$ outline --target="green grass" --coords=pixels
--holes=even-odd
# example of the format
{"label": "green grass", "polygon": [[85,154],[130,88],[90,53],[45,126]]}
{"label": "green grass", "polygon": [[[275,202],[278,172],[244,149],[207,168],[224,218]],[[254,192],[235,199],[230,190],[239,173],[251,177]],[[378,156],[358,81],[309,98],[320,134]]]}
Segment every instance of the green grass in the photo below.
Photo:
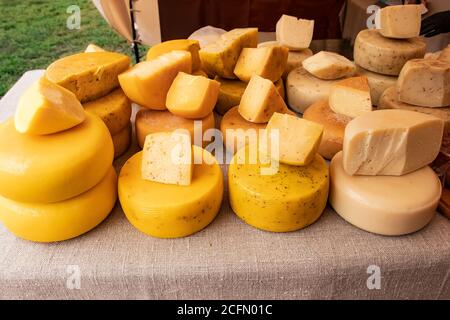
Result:
{"label": "green grass", "polygon": [[[88,43],[94,43],[106,49],[131,55],[131,48],[124,38],[114,32],[96,9],[91,0],[22,0],[18,1],[0,0],[0,97],[4,95],[23,73],[32,69],[43,69],[56,59],[60,57],[83,51]],[[81,12],[81,29],[69,30],[66,26],[66,20],[71,15],[65,11],[71,5],[79,5]],[[141,47],[141,54],[146,50]]]}

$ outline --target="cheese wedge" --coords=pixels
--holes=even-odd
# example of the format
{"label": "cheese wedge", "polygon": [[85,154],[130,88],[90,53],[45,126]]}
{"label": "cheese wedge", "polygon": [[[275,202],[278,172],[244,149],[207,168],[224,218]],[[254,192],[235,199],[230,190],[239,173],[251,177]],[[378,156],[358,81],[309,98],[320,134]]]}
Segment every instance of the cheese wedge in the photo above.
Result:
{"label": "cheese wedge", "polygon": [[44,77],[42,77],[24,92],[20,99],[16,111],[14,119],[15,127],[18,132],[38,135],[42,135],[55,133],[69,129],[83,122],[85,118],[85,113],[82,106],[73,93],[66,89],[58,85],[51,82]]}
{"label": "cheese wedge", "polygon": [[332,80],[351,76],[356,72],[356,67],[354,63],[343,56],[336,53],[324,51],[320,51],[320,52],[304,60],[302,64],[303,68],[313,75],[321,79]]}
{"label": "cheese wedge", "polygon": [[329,103],[332,110],[337,113],[354,118],[365,113],[372,111],[372,106],[370,90],[367,77],[362,76],[360,77],[354,77],[342,80],[332,86],[330,90]]}
{"label": "cheese wedge", "polygon": [[166,110],[166,96],[173,81],[179,72],[191,73],[192,63],[191,54],[186,51],[172,51],[161,55],[153,60],[141,62],[137,64],[127,71],[119,75],[119,81],[123,90],[130,100],[146,108],[157,110]]}
{"label": "cheese wedge", "polygon": [[203,118],[212,112],[217,101],[220,84],[218,81],[212,80],[202,76],[196,76],[187,74],[183,72],[179,72],[172,84],[167,94],[166,105],[169,111],[174,114],[185,118],[194,119],[198,119]]}
{"label": "cheese wedge", "polygon": [[405,39],[417,37],[420,33],[421,21],[422,5],[394,5],[392,6],[387,6],[381,9],[376,13],[379,14],[379,21],[380,25],[378,26],[380,34],[387,38]]}
{"label": "cheese wedge", "polygon": [[191,53],[192,65],[192,71],[198,70],[201,66],[201,62],[199,57],[199,53],[200,47],[198,40],[180,39],[171,40],[160,43],[153,46],[149,49],[146,56],[146,60],[152,60],[158,57],[163,54],[168,53],[175,50],[182,50],[187,51]]}
{"label": "cheese wedge", "polygon": [[297,19],[297,18],[292,16],[286,15],[282,15],[278,21],[276,25],[276,38],[280,45],[286,46],[291,50],[299,50],[304,49],[309,47],[312,40],[314,28],[314,20]]}
{"label": "cheese wedge", "polygon": [[86,48],[84,52],[104,52],[107,51],[102,48],[96,45],[91,43],[92,44],[89,44]]}

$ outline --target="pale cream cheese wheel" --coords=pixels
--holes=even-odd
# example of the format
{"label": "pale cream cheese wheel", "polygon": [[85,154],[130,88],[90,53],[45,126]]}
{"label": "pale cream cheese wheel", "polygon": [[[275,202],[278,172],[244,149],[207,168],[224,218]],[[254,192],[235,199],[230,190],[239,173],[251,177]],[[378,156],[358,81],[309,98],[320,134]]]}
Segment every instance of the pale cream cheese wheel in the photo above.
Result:
{"label": "pale cream cheese wheel", "polygon": [[429,223],[435,214],[441,194],[441,183],[432,169],[426,166],[411,173],[401,176],[350,176],[343,170],[342,151],[335,155],[330,164],[330,175],[331,181],[329,202],[334,209],[343,219],[357,227],[370,232],[389,236],[408,234],[419,230]]}

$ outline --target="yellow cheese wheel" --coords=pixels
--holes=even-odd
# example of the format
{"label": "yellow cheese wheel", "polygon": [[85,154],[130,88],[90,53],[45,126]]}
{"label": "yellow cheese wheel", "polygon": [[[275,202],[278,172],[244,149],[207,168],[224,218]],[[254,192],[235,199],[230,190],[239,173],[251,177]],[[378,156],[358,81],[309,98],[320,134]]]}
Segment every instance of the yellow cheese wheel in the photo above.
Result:
{"label": "yellow cheese wheel", "polygon": [[328,169],[325,161],[318,153],[308,166],[294,166],[279,163],[278,173],[273,174],[262,174],[261,168],[267,168],[269,164],[261,164],[261,158],[251,164],[250,146],[239,150],[232,159],[228,172],[229,186],[229,197],[231,206],[236,215],[251,226],[267,231],[280,232],[294,231],[310,225],[318,219],[326,206],[329,186],[329,178]]}
{"label": "yellow cheese wheel", "polygon": [[112,139],[114,147],[114,158],[117,158],[124,154],[128,149],[131,143],[132,130],[132,126],[130,122],[122,129],[122,130],[112,136]]}
{"label": "yellow cheese wheel", "polygon": [[12,119],[0,125],[0,195],[21,202],[40,202],[45,203],[61,201],[79,195],[96,185],[105,175],[112,163],[113,157],[113,146],[111,137],[104,123],[96,116],[87,113],[85,121],[72,129],[54,134],[39,136],[21,134],[16,131]]}
{"label": "yellow cheese wheel", "polygon": [[107,174],[98,184],[89,190],[75,197],[59,202],[45,204],[39,203],[27,203],[19,202],[0,196],[0,220],[10,232],[21,238],[32,241],[41,242],[52,242],[65,240],[76,237],[91,230],[105,219],[113,208],[117,198],[117,178],[113,167],[109,167]]}
{"label": "yellow cheese wheel", "polygon": [[118,88],[107,95],[98,99],[82,104],[86,111],[90,112],[100,117],[104,122],[112,135],[116,134],[124,129],[130,121],[131,113],[131,103],[124,93],[122,89]]}
{"label": "yellow cheese wheel", "polygon": [[119,198],[123,209],[130,223],[143,233],[160,238],[174,238],[187,236],[199,231],[207,226],[215,217],[220,209],[223,193],[223,179],[222,172],[214,157],[208,152],[194,145],[193,150],[195,159],[204,159],[201,164],[195,164],[191,185],[185,186],[159,183],[142,179],[141,170],[142,152],[137,153],[124,164],[119,176]]}
{"label": "yellow cheese wheel", "polygon": [[89,101],[105,95],[112,90],[119,86],[118,75],[128,69],[130,65],[130,58],[122,54],[111,52],[89,52],[71,55],[60,59],[49,65],[46,71],[45,75],[47,79],[64,87],[74,93],[81,102]]}
{"label": "yellow cheese wheel", "polygon": [[214,114],[212,113],[202,119],[197,120],[191,119],[187,119],[174,115],[168,111],[161,111],[145,109],[141,109],[137,114],[135,123],[136,129],[136,135],[138,143],[141,148],[143,147],[146,136],[151,133],[173,131],[177,129],[185,129],[189,131],[194,144],[206,146],[211,142],[209,141],[194,141],[194,128],[195,121],[201,121],[201,126],[202,130],[201,137],[203,137],[204,132],[207,130],[215,127],[215,123]]}

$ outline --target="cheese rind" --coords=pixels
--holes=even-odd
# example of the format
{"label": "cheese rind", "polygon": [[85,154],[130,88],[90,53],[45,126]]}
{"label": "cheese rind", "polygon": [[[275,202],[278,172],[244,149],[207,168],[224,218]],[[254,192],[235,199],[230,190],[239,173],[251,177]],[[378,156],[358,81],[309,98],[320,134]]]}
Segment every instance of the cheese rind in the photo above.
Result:
{"label": "cheese rind", "polygon": [[378,110],[371,113],[365,114],[350,121],[345,131],[343,150],[343,166],[348,175],[389,175],[400,176],[416,170],[431,163],[438,155],[442,140],[444,124],[442,120],[435,117],[417,112],[401,110]]}
{"label": "cheese rind", "polygon": [[141,172],[142,151],[136,154],[128,160],[122,168],[119,177],[118,189],[120,202],[127,218],[134,227],[148,235],[161,238],[174,238],[188,236],[205,228],[216,216],[219,211],[223,195],[223,177],[222,172],[214,157],[208,152],[194,145],[193,150],[195,159],[204,159],[201,164],[195,164],[192,180],[190,186],[182,186],[153,182],[142,179]]}
{"label": "cheese rind", "polygon": [[420,34],[422,5],[394,5],[392,6],[386,6],[378,11],[380,24],[379,29],[380,34],[384,36],[384,37],[400,39],[407,39],[416,37]]}
{"label": "cheese rind", "polygon": [[259,157],[255,164],[251,160],[249,146],[238,151],[233,158],[228,169],[229,197],[231,207],[238,217],[251,226],[267,231],[278,232],[287,232],[301,229],[315,222],[321,215],[326,205],[328,195],[329,181],[327,164],[317,153],[312,162],[306,166],[293,166],[280,163],[278,172],[272,175],[261,175],[261,169],[270,166],[263,163]]}
{"label": "cheese rind", "polygon": [[76,54],[59,59],[48,66],[45,73],[45,77],[49,80],[65,88],[74,93],[81,102],[86,102],[103,96],[119,86],[118,75],[127,70],[130,66],[130,59],[127,55],[111,52],[91,52]]}
{"label": "cheese rind", "polygon": [[201,76],[190,75],[182,72],[179,72],[172,84],[167,94],[166,105],[169,111],[174,114],[185,118],[194,119],[203,118],[212,112],[217,101],[219,91],[220,83],[214,80]]}
{"label": "cheese rind", "polygon": [[122,130],[112,135],[112,139],[114,148],[114,159],[118,158],[119,157],[125,153],[128,149],[131,143],[132,135],[132,126],[130,121],[129,124],[125,126]]}
{"label": "cheese rind", "polygon": [[336,53],[324,51],[320,51],[314,55],[304,60],[302,63],[303,68],[313,75],[321,79],[328,80],[340,79],[341,78],[351,76],[355,73],[356,67],[354,63],[343,56]]}
{"label": "cheese rind", "polygon": [[411,233],[421,229],[434,217],[441,193],[441,184],[435,173],[427,166],[408,174],[399,177],[395,176],[351,176],[344,171],[342,163],[342,153],[338,153],[332,160],[330,166],[330,176],[331,180],[329,201],[334,210],[344,219],[357,227],[370,232],[385,235],[401,235]]}
{"label": "cheese rind", "polygon": [[428,59],[414,59],[407,62],[402,69],[398,79],[397,85],[398,99],[402,102],[425,107],[442,107],[450,105],[450,64],[443,61]]}
{"label": "cheese rind", "polygon": [[372,72],[361,67],[357,66],[356,74],[367,77],[370,89],[371,101],[374,106],[378,105],[380,97],[385,90],[390,87],[396,85],[397,80],[398,78],[394,76],[389,76],[376,73]]}
{"label": "cheese rind", "polygon": [[152,60],[158,57],[163,54],[168,53],[175,50],[180,50],[187,51],[191,53],[192,65],[192,71],[195,71],[201,68],[201,63],[199,55],[200,46],[199,41],[195,40],[183,39],[177,39],[175,40],[171,40],[160,43],[153,46],[148,50],[146,57],[146,61]]}
{"label": "cheese rind", "polygon": [[424,57],[426,50],[426,43],[422,38],[418,37],[407,39],[391,39],[383,37],[377,30],[371,29],[367,29],[359,32],[356,38],[354,48],[354,59],[355,63],[370,71],[382,74],[398,76],[404,64],[409,60]]}
{"label": "cheese rind", "polygon": [[298,19],[296,17],[283,14],[278,21],[276,25],[276,38],[278,42],[282,45],[287,47],[291,50],[299,50],[304,49],[309,47],[312,40],[314,28],[314,20]]}
{"label": "cheese rind", "polygon": [[119,82],[124,92],[131,101],[135,102],[144,107],[156,110],[166,110],[166,96],[173,81],[179,72],[191,73],[192,61],[190,53],[186,51],[175,51],[177,50],[161,55],[153,60],[141,62],[137,64],[127,71],[119,75]]}
{"label": "cheese rind", "polygon": [[365,76],[358,77],[354,77],[345,79],[338,82],[333,85],[330,90],[329,103],[330,107],[334,112],[353,118],[357,117],[368,112],[372,111],[372,107],[369,83]]}
{"label": "cheese rind", "polygon": [[61,241],[73,238],[85,233],[92,229],[104,220],[109,214],[115,205],[117,197],[117,177],[114,168],[110,167],[107,173],[97,185],[85,192],[75,197],[63,201],[52,203],[31,203],[19,202],[0,196],[0,219],[6,228],[16,236],[30,241],[41,242],[50,242]]}

